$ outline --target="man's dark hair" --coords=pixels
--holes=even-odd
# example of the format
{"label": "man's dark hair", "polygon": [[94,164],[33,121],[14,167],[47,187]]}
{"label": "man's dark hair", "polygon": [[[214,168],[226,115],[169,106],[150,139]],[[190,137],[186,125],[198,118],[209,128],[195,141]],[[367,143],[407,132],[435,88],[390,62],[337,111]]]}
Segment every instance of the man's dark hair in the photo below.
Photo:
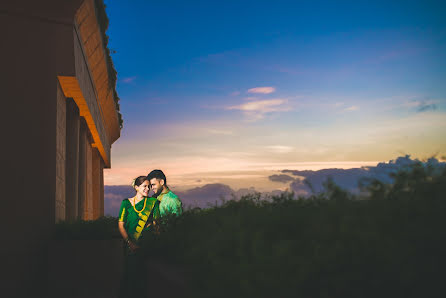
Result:
{"label": "man's dark hair", "polygon": [[150,181],[151,179],[155,178],[159,180],[162,179],[164,180],[164,184],[167,188],[167,180],[165,174],[160,170],[153,170],[148,174],[146,179]]}

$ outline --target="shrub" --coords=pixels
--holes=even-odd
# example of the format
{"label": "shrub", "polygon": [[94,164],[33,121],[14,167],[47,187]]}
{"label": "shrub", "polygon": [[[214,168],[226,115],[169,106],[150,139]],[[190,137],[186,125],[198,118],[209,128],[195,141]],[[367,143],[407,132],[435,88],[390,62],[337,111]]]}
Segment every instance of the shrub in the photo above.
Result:
{"label": "shrub", "polygon": [[55,239],[62,240],[86,240],[109,239],[120,237],[119,232],[117,227],[118,223],[117,218],[111,217],[103,217],[96,220],[89,220],[63,221],[56,224],[55,233]]}

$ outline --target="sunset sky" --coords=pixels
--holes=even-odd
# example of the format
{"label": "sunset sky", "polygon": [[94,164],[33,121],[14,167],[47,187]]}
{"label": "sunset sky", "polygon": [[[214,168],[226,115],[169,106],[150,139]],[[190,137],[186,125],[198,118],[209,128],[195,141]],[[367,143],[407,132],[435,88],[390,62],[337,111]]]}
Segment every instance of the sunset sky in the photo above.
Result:
{"label": "sunset sky", "polygon": [[131,179],[157,168],[164,170],[170,184],[183,189],[219,182],[237,188],[253,186],[260,191],[286,186],[268,180],[268,175],[286,169],[352,168],[389,160],[405,154],[418,158],[446,156],[446,9],[439,2],[419,1],[351,1],[343,3],[336,1],[115,1],[106,2],[110,25],[107,33],[110,37],[109,47],[116,52],[112,56],[118,75],[117,89],[124,121],[121,137],[112,147],[112,168],[105,171],[105,185],[130,184]]}

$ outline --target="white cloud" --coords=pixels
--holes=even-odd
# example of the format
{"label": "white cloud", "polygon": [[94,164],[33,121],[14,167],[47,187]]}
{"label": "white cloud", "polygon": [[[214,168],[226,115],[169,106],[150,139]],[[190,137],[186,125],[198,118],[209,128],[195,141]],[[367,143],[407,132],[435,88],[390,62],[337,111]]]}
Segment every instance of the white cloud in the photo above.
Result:
{"label": "white cloud", "polygon": [[238,105],[226,107],[227,110],[238,110],[243,111],[247,115],[250,120],[258,120],[263,118],[264,114],[272,112],[280,112],[287,111],[291,110],[291,107],[287,105],[288,100],[284,99],[271,99],[267,100],[258,100],[254,101],[254,100]]}
{"label": "white cloud", "polygon": [[121,81],[124,83],[129,83],[133,82],[136,78],[136,76],[131,77],[123,78]]}
{"label": "white cloud", "polygon": [[343,109],[346,111],[354,111],[359,110],[359,107],[357,106],[350,106],[350,107]]}
{"label": "white cloud", "polygon": [[295,150],[294,149],[294,148],[290,146],[276,145],[272,145],[274,146],[267,146],[266,148],[270,151],[276,153],[289,153]]}
{"label": "white cloud", "polygon": [[275,87],[254,87],[256,88],[252,88],[247,91],[248,93],[252,93],[269,94],[275,92]]}
{"label": "white cloud", "polygon": [[253,111],[257,111],[263,113],[277,111],[283,111],[284,109],[283,105],[288,101],[284,99],[270,99],[268,100],[264,100],[252,101],[244,103],[240,105],[233,106],[227,107],[228,110],[232,110]]}
{"label": "white cloud", "polygon": [[233,135],[233,132],[229,130],[213,129],[207,129],[207,132],[211,134],[218,135]]}

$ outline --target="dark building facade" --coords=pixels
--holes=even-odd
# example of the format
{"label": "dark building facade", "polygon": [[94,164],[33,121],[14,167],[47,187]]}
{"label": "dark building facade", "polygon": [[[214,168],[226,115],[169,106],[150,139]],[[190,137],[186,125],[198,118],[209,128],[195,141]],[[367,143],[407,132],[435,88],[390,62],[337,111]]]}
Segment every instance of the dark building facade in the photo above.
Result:
{"label": "dark building facade", "polygon": [[1,252],[8,278],[2,280],[2,293],[13,293],[12,297],[19,296],[40,297],[37,293],[44,293],[47,286],[45,279],[48,246],[53,235],[55,222],[63,220],[86,219],[96,219],[104,214],[104,169],[111,167],[111,145],[120,137],[121,123],[115,88],[116,77],[104,37],[102,0],[58,0],[0,2],[0,75],[3,129],[1,158],[3,195],[2,200],[2,223],[6,230]]}

